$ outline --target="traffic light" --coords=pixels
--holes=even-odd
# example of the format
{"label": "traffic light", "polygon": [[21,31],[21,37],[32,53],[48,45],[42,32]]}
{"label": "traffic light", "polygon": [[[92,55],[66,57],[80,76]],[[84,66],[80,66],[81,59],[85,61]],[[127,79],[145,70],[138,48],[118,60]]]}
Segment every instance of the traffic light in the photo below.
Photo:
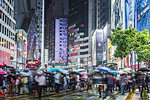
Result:
{"label": "traffic light", "polygon": [[1,63],[0,67],[3,68],[7,66],[3,63]]}

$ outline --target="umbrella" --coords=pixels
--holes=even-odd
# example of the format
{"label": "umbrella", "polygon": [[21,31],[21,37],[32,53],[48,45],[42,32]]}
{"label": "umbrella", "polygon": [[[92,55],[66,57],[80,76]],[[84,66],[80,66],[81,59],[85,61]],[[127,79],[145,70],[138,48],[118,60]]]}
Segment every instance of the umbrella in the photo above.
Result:
{"label": "umbrella", "polygon": [[148,68],[144,67],[143,67],[138,70],[143,72],[146,71],[148,71],[146,72],[150,71]]}
{"label": "umbrella", "polygon": [[34,76],[41,76],[43,73],[40,71],[33,71],[32,74]]}
{"label": "umbrella", "polygon": [[74,71],[81,72],[85,71],[85,69],[84,69],[79,69]]}
{"label": "umbrella", "polygon": [[22,71],[24,72],[29,72],[30,70],[29,69],[25,69],[25,70]]}
{"label": "umbrella", "polygon": [[124,68],[123,71],[128,72],[129,72],[133,69],[129,68]]}
{"label": "umbrella", "polygon": [[98,67],[97,69],[101,72],[109,72],[111,69],[107,67]]}
{"label": "umbrella", "polygon": [[86,75],[88,73],[86,72],[79,72],[80,75]]}
{"label": "umbrella", "polygon": [[0,71],[1,76],[2,74],[6,74],[8,73],[4,71]]}
{"label": "umbrella", "polygon": [[40,68],[42,69],[38,69],[41,71],[48,70],[45,68]]}
{"label": "umbrella", "polygon": [[111,70],[110,72],[109,70],[109,73],[114,74],[119,74],[119,72]]}
{"label": "umbrella", "polygon": [[47,71],[49,72],[53,72],[63,70],[60,68],[53,68],[49,70]]}
{"label": "umbrella", "polygon": [[69,74],[80,74],[78,72],[74,71],[70,71]]}
{"label": "umbrella", "polygon": [[60,70],[59,72],[63,73],[64,74],[68,74],[70,73],[66,70]]}
{"label": "umbrella", "polygon": [[24,76],[31,76],[29,74],[24,72],[20,72],[21,75]]}

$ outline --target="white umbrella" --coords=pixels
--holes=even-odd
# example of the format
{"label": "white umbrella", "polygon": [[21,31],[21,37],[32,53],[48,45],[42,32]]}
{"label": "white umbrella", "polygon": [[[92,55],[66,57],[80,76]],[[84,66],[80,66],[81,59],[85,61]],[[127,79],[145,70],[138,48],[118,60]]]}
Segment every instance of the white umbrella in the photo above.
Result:
{"label": "white umbrella", "polygon": [[122,70],[128,72],[132,70],[131,68],[125,68]]}
{"label": "white umbrella", "polygon": [[21,72],[19,73],[23,75],[21,76],[30,76],[30,74],[29,73]]}
{"label": "white umbrella", "polygon": [[65,74],[69,74],[67,70],[60,70],[61,73]]}

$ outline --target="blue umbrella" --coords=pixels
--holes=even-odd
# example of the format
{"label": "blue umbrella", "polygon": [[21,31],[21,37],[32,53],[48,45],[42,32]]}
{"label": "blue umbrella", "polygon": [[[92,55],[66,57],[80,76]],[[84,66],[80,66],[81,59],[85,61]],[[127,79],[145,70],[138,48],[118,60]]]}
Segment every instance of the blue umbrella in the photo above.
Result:
{"label": "blue umbrella", "polygon": [[107,67],[98,67],[97,70],[99,70],[101,72],[109,72],[111,69]]}
{"label": "blue umbrella", "polygon": [[63,70],[60,68],[53,68],[47,71],[48,72],[53,72]]}
{"label": "blue umbrella", "polygon": [[119,74],[119,72],[112,70],[110,71],[109,72],[109,73],[114,74]]}
{"label": "blue umbrella", "polygon": [[25,70],[22,71],[24,72],[29,72],[30,70],[29,69],[25,69]]}

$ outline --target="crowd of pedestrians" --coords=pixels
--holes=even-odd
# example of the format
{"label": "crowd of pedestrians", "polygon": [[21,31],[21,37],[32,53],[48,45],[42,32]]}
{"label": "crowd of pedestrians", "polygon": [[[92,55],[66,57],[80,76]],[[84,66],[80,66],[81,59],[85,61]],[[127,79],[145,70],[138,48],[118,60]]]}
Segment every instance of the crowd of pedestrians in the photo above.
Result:
{"label": "crowd of pedestrians", "polygon": [[9,71],[8,70],[7,75],[3,74],[0,75],[0,90],[1,94],[8,94],[8,96],[18,95],[27,94],[31,95],[35,93],[36,92],[38,92],[40,99],[42,93],[55,91],[57,96],[60,92],[65,92],[69,89],[71,89],[73,91],[77,90],[82,91],[86,90],[88,93],[90,89],[93,93],[93,91],[98,91],[99,95],[99,97],[104,99],[114,91],[118,91],[119,92],[123,95],[126,93],[124,92],[130,92],[135,90],[135,88],[138,88],[142,99],[143,97],[142,93],[144,89],[148,91],[146,92],[149,92],[149,87],[150,77],[148,73],[146,74],[142,72],[138,72],[134,74],[130,73],[116,74],[104,73],[98,72],[93,74],[89,74],[85,75],[86,74],[72,73],[73,72],[65,74],[61,72],[57,71],[50,73],[38,71],[36,75],[31,74],[27,75],[18,74],[17,75],[15,71]]}

